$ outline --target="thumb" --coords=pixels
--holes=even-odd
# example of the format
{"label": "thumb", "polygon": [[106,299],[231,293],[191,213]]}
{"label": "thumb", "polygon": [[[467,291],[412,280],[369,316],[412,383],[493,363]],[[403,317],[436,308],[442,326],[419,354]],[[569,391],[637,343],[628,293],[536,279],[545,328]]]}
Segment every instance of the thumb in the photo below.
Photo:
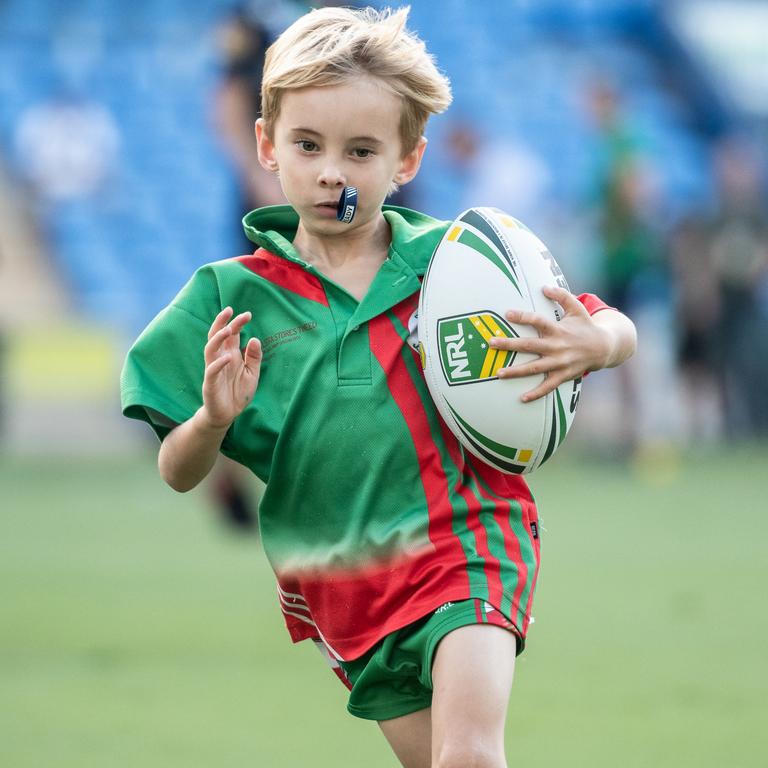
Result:
{"label": "thumb", "polygon": [[260,340],[256,338],[251,338],[246,345],[244,353],[244,362],[247,367],[252,368],[258,368],[262,360],[263,354]]}

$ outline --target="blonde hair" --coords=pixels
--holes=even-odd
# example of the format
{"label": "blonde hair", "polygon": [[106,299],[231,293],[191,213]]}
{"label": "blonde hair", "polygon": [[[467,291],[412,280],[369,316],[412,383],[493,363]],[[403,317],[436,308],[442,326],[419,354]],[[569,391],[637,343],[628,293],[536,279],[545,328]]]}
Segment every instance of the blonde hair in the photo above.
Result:
{"label": "blonde hair", "polygon": [[271,135],[280,110],[283,91],[313,86],[336,85],[364,75],[375,77],[403,101],[400,128],[403,156],[413,150],[423,134],[428,116],[445,111],[451,102],[450,82],[438,69],[432,56],[427,52],[423,41],[404,27],[411,7],[406,6],[397,10],[353,9],[341,7],[327,7],[311,11],[297,20],[271,45],[266,54],[262,84],[262,115],[267,133]]}

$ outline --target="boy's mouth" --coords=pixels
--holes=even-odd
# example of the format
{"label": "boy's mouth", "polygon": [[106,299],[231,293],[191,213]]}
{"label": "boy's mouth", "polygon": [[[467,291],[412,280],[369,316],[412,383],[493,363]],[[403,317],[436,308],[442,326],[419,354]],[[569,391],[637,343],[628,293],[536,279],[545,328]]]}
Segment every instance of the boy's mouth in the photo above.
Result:
{"label": "boy's mouth", "polygon": [[321,215],[325,216],[329,216],[336,217],[338,203],[335,201],[325,201],[315,205],[314,207]]}

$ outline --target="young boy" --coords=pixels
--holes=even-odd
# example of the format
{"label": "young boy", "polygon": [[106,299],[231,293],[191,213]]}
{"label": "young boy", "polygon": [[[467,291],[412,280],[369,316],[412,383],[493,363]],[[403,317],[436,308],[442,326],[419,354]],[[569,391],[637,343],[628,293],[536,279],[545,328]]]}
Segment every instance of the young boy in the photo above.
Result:
{"label": "young boy", "polygon": [[[536,508],[523,478],[504,475],[466,454],[435,412],[408,335],[427,261],[448,225],[420,213],[382,205],[388,193],[416,176],[426,144],[423,132],[428,116],[448,108],[450,88],[419,40],[404,29],[408,9],[391,12],[327,8],[309,13],[288,29],[268,51],[263,80],[263,115],[256,123],[259,162],[278,176],[290,205],[254,210],[243,219],[247,235],[258,247],[254,254],[205,265],[137,340],[126,361],[122,382],[124,414],[149,422],[162,440],[158,466],[163,479],[177,491],[190,490],[207,475],[219,451],[245,465],[267,483],[259,513],[265,551],[276,574],[279,599],[292,640],[313,639],[351,691],[348,708],[355,716],[377,720],[401,763],[408,768],[435,766],[505,766],[503,732],[516,655],[523,649],[539,560]],[[532,315],[509,315],[540,330],[540,339],[504,340],[504,347],[538,353],[536,362],[500,373],[501,377],[547,373],[530,394],[533,399],[586,371],[619,364],[634,351],[632,322],[595,298],[553,289],[547,293],[564,307],[565,318],[557,324]],[[336,205],[347,186],[357,188],[359,205],[351,224],[337,220]]]}

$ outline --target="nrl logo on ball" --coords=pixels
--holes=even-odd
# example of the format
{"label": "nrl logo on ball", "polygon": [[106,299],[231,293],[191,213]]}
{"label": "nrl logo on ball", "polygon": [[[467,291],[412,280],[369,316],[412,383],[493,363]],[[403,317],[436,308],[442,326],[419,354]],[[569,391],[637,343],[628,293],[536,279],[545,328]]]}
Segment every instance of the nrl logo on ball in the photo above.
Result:
{"label": "nrl logo on ball", "polygon": [[449,386],[465,384],[494,379],[501,368],[511,365],[517,353],[490,347],[488,343],[493,336],[501,338],[519,337],[517,333],[496,313],[489,311],[481,311],[475,313],[443,318],[438,321],[438,334],[441,368]]}

